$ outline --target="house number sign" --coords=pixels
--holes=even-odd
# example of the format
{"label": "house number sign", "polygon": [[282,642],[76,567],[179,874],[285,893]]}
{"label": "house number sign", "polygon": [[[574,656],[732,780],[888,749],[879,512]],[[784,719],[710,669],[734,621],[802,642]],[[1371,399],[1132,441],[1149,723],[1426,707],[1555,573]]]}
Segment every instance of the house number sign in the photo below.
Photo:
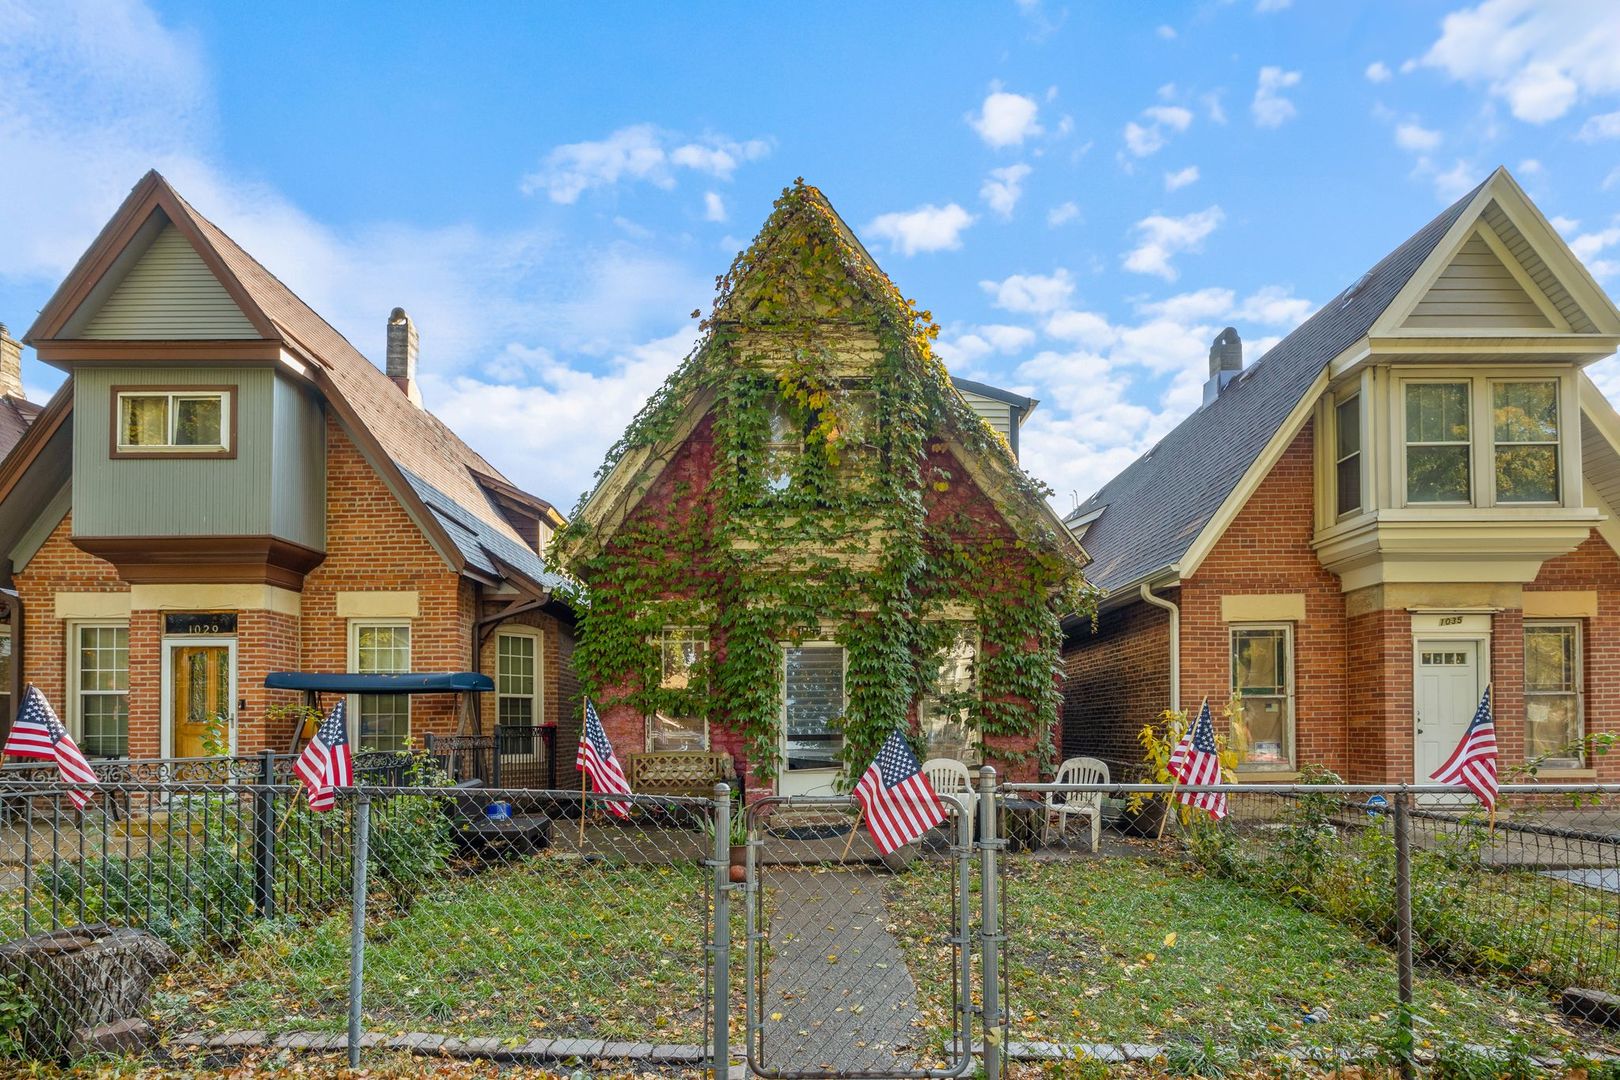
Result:
{"label": "house number sign", "polygon": [[170,613],[165,616],[165,632],[170,635],[215,635],[234,634],[237,629],[237,613]]}
{"label": "house number sign", "polygon": [[1460,615],[1442,616],[1438,621],[1440,626],[1460,626],[1463,622],[1463,616]]}

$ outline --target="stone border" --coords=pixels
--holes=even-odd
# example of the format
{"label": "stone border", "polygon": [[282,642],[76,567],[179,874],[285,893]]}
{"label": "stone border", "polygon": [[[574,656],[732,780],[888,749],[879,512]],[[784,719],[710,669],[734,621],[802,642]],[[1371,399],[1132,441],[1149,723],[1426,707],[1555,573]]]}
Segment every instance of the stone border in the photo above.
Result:
{"label": "stone border", "polygon": [[[428,1056],[522,1062],[548,1062],[572,1059],[606,1059],[654,1064],[702,1064],[708,1060],[708,1047],[698,1045],[638,1043],[574,1038],[517,1040],[492,1037],[459,1038],[430,1033],[414,1032],[398,1035],[370,1032],[361,1035],[360,1046],[364,1049],[384,1049]],[[341,1033],[297,1032],[275,1035],[259,1030],[244,1030],[209,1036],[199,1032],[183,1034],[170,1041],[171,1046],[207,1049],[282,1049],[330,1052],[348,1049],[348,1036]]]}

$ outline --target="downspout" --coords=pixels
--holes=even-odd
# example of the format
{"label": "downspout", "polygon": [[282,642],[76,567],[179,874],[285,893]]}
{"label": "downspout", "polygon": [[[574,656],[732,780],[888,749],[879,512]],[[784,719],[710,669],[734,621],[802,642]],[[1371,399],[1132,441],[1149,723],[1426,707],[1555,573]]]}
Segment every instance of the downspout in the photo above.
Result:
{"label": "downspout", "polygon": [[1154,594],[1149,583],[1144,581],[1140,586],[1140,595],[1145,602],[1168,611],[1169,665],[1169,698],[1171,710],[1180,712],[1179,609],[1175,603]]}

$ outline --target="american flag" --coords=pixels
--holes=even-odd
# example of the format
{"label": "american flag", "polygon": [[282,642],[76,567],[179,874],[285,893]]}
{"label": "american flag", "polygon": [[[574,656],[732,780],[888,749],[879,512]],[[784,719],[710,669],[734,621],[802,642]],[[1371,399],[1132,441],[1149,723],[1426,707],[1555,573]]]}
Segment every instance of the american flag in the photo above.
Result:
{"label": "american flag", "polygon": [[[586,698],[584,732],[578,746],[576,758],[576,770],[585,772],[599,793],[631,794],[630,786],[608,739],[592,702]],[[608,812],[620,818],[629,817],[629,803],[611,799],[604,804]]]}
{"label": "american flag", "polygon": [[880,852],[886,855],[918,838],[945,819],[946,813],[910,746],[898,731],[892,731],[854,789],[854,796],[861,806],[875,845]]}
{"label": "american flag", "polygon": [[[1219,784],[1222,778],[1217,744],[1208,702],[1206,698],[1195,721],[1175,746],[1167,763],[1167,771],[1181,783],[1188,785]],[[1182,803],[1199,807],[1218,820],[1227,815],[1227,799],[1225,793],[1203,792],[1182,792],[1177,796]]]}
{"label": "american flag", "polygon": [[[17,718],[0,753],[17,756],[55,761],[63,781],[73,785],[98,785],[98,780],[90,765],[52,709],[44,694],[35,686],[29,685],[24,695]],[[69,787],[68,797],[80,811],[90,802],[91,795],[79,786]]]}
{"label": "american flag", "polygon": [[1475,714],[1452,755],[1430,778],[1442,784],[1460,784],[1468,788],[1488,807],[1494,809],[1498,793],[1498,779],[1496,765],[1497,747],[1490,699],[1492,690],[1487,684]]}
{"label": "american flag", "polygon": [[339,700],[326,717],[295,763],[294,772],[305,785],[310,809],[319,812],[331,810],[335,802],[334,788],[351,786],[353,782],[352,755],[347,733],[345,701]]}

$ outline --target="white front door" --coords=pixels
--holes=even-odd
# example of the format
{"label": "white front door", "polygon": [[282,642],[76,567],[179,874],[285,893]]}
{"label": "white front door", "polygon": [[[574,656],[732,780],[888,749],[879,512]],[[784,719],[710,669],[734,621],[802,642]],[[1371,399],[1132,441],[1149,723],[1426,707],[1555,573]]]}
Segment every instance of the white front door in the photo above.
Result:
{"label": "white front door", "polygon": [[832,641],[783,645],[782,755],[779,768],[778,795],[837,795],[836,784],[842,773],[843,734],[839,725],[846,707],[845,678],[845,649]]}
{"label": "white front door", "polygon": [[1414,729],[1415,783],[1430,783],[1432,775],[1450,756],[1459,743],[1477,708],[1482,690],[1480,675],[1480,642],[1475,640],[1418,639],[1415,650]]}

